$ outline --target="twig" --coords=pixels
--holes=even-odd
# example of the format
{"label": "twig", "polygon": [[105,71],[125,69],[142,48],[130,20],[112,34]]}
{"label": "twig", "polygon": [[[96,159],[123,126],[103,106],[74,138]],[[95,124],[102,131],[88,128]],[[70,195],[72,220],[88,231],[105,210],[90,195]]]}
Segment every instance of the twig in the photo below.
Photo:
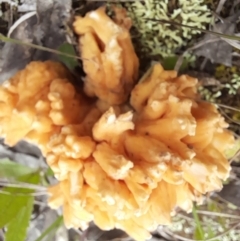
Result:
{"label": "twig", "polygon": [[84,232],[78,229],[74,229],[74,231],[80,235],[84,234],[82,233]]}
{"label": "twig", "polygon": [[[214,192],[215,197],[222,202],[223,202],[228,205],[234,205],[236,209],[240,211],[240,208],[236,206],[230,202],[220,196],[219,194],[215,193]],[[211,200],[216,202],[218,201],[215,200]]]}
{"label": "twig", "polygon": [[13,196],[11,195],[18,196],[45,196],[49,194],[46,192],[40,192],[26,193],[14,192],[14,193],[6,191],[0,190],[0,193],[5,195],[9,195]]}
{"label": "twig", "polygon": [[15,39],[6,37],[4,35],[0,34],[0,40],[5,41],[3,42],[8,42],[16,44],[23,45],[30,47],[39,49],[45,51],[61,55],[65,55],[65,56],[74,58],[78,59],[82,59],[80,57],[73,55],[65,53],[63,53],[60,51],[52,49],[46,47],[33,44],[32,43],[24,42],[20,40]]}
{"label": "twig", "polygon": [[[232,40],[224,38],[220,38],[223,40],[233,47],[237,49],[240,49],[240,47],[239,40]],[[235,36],[239,36],[239,34],[235,34]]]}
{"label": "twig", "polygon": [[193,218],[183,214],[184,213],[179,213],[176,215],[186,220],[193,222],[195,220]]}
{"label": "twig", "polygon": [[216,12],[218,14],[220,14],[221,11],[226,1],[227,0],[220,0],[217,7]]}
{"label": "twig", "polygon": [[47,207],[47,204],[44,202],[39,201],[35,200],[34,199],[34,204],[39,206],[46,207]]}
{"label": "twig", "polygon": [[10,26],[12,27],[9,27],[9,30],[7,35],[8,39],[12,33],[16,28],[16,27],[22,23],[23,22],[27,20],[25,19],[27,19],[35,15],[36,15],[36,11],[32,11],[34,12],[29,12],[20,17],[17,21],[15,21],[13,25],[11,24]]}
{"label": "twig", "polygon": [[45,187],[33,184],[21,182],[10,182],[5,180],[1,180],[0,178],[0,185],[2,186],[9,187],[20,188],[24,188],[33,189],[39,191],[47,191],[47,188]]}
{"label": "twig", "polygon": [[238,150],[232,158],[230,158],[229,163],[231,164],[240,154],[240,147]]}
{"label": "twig", "polygon": [[202,63],[201,62],[200,70],[203,71],[207,63],[208,59],[205,57]]}
{"label": "twig", "polygon": [[[132,238],[128,237],[124,237],[126,238],[116,238],[110,240],[112,241],[132,241]],[[108,240],[106,241],[111,241],[109,240]]]}
{"label": "twig", "polygon": [[0,40],[2,40],[4,42],[8,42],[21,45],[27,46],[33,48],[40,49],[40,50],[56,54],[81,60],[92,61],[96,64],[99,64],[93,59],[82,58],[75,55],[64,53],[60,51],[52,49],[42,46],[41,46],[34,44],[15,39],[6,37],[2,34],[0,32]]}
{"label": "twig", "polygon": [[218,103],[216,103],[209,101],[210,102],[224,108],[239,112],[240,112],[240,109],[226,105]]}
{"label": "twig", "polygon": [[[223,111],[221,111],[224,116],[226,118],[230,121],[235,124],[240,125],[240,122],[236,121],[233,119],[227,114],[222,110]],[[219,109],[221,110],[221,108]]]}
{"label": "twig", "polygon": [[158,234],[166,240],[176,241],[180,241],[179,240],[175,238],[172,234],[173,233],[170,233],[166,231],[167,229],[162,226],[158,227],[157,230]]}
{"label": "twig", "polygon": [[229,214],[222,213],[209,211],[201,210],[197,210],[196,212],[200,214],[208,215],[213,216],[223,217],[235,219],[239,219],[240,221],[240,216],[233,215]]}

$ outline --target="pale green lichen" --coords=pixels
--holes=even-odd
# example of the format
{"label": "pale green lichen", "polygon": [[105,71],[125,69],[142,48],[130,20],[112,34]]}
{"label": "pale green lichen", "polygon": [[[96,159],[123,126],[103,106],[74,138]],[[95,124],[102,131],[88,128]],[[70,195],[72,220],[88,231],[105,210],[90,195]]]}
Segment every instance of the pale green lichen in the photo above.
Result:
{"label": "pale green lichen", "polygon": [[[194,35],[200,33],[199,30],[193,30],[189,28],[176,26],[168,24],[163,24],[157,21],[158,20],[174,21],[183,24],[198,28],[205,29],[212,19],[210,11],[204,1],[205,0],[180,0],[176,1],[168,0],[147,0],[143,1],[137,0],[139,1],[129,2],[124,4],[128,11],[129,15],[133,20],[133,25],[139,36],[134,36],[140,43],[141,51],[153,55],[158,55],[165,57],[172,55],[178,49],[184,46],[191,40]],[[156,21],[145,20],[148,19],[155,19]],[[172,10],[168,8],[171,6]]]}
{"label": "pale green lichen", "polygon": [[226,83],[222,83],[222,84],[218,89],[217,91],[214,91],[202,86],[200,86],[198,90],[199,90],[200,95],[206,100],[212,102],[219,102],[218,99],[222,96],[222,92],[225,91],[229,95],[229,99],[231,96],[233,97],[239,93],[240,87],[240,76],[237,74],[233,74],[231,79]]}
{"label": "pale green lichen", "polygon": [[228,67],[227,67],[223,65],[218,65],[215,72],[215,77],[221,82],[222,86],[222,88],[224,88],[228,90],[228,95],[235,95],[239,93],[240,85],[240,72],[236,66]]}
{"label": "pale green lichen", "polygon": [[220,90],[216,91],[218,92],[213,92],[207,88],[202,86],[201,85],[198,89],[199,92],[202,97],[206,100],[210,102],[217,102],[217,100],[220,96],[221,97],[222,94]]}
{"label": "pale green lichen", "polygon": [[220,65],[216,67],[215,72],[215,78],[220,82],[218,86],[213,86],[209,88],[203,87],[205,86],[200,86],[199,91],[201,95],[204,99],[209,101],[216,102],[225,103],[227,96],[227,101],[236,99],[237,96],[240,92],[240,72],[236,66],[228,67],[227,67],[223,65]]}
{"label": "pale green lichen", "polygon": [[239,92],[240,84],[240,76],[237,74],[233,74],[233,77],[229,83],[225,84],[225,88],[229,89],[228,90],[228,94],[231,95],[235,95]]}

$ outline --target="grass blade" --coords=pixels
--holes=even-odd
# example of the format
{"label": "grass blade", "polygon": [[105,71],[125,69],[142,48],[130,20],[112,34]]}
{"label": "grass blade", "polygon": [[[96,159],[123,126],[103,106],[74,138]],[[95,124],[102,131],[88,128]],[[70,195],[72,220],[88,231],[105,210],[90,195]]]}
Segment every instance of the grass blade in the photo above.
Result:
{"label": "grass blade", "polygon": [[195,235],[195,239],[198,240],[205,240],[204,233],[204,231],[200,222],[199,217],[196,211],[196,207],[194,204],[192,211],[196,226]]}
{"label": "grass blade", "polygon": [[52,232],[57,230],[63,223],[63,216],[59,216],[46,230],[42,233],[40,237],[39,237],[34,241],[40,241],[42,240],[48,235]]}

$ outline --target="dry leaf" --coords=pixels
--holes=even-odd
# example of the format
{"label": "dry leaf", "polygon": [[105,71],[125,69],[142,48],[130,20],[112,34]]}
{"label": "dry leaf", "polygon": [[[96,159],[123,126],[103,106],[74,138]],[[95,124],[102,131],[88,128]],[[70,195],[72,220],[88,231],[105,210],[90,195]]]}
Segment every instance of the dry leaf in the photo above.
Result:
{"label": "dry leaf", "polygon": [[[216,41],[211,42],[201,47],[194,51],[195,54],[199,56],[203,56],[209,59],[210,59],[211,62],[216,63],[223,64],[227,66],[231,66],[232,64],[232,46],[224,40],[217,36],[215,36],[211,34],[206,34],[203,39],[205,41],[210,41],[211,39],[215,39]],[[239,16],[239,12],[225,19],[223,23],[221,22],[217,23],[214,27],[213,31],[219,32],[230,35],[234,34],[235,29],[236,25],[236,21]]]}
{"label": "dry leaf", "polygon": [[[33,12],[24,15],[10,28],[8,36],[28,43],[35,44],[53,49],[57,49],[62,44],[66,41],[66,31],[64,27],[70,20],[71,0],[63,0],[65,1],[57,0],[37,0],[37,15]],[[28,46],[7,42],[2,49],[0,59],[0,83],[6,80],[19,70],[24,68],[31,60],[46,60],[51,59],[56,60],[59,58],[54,54],[45,51],[34,49]]]}

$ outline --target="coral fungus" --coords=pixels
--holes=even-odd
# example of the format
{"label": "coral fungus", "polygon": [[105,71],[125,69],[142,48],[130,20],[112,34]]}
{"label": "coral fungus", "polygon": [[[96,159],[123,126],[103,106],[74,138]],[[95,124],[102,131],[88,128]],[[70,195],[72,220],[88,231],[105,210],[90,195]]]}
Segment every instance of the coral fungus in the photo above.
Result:
{"label": "coral fungus", "polygon": [[192,202],[201,203],[205,193],[222,189],[222,181],[229,176],[230,166],[224,154],[234,141],[233,135],[226,129],[228,125],[213,104],[201,101],[197,93],[197,79],[184,75],[180,76],[174,71],[165,71],[160,64],[154,64],[144,77],[136,84],[138,71],[138,59],[134,51],[128,30],[131,24],[124,11],[115,9],[116,15],[113,21],[105,13],[105,9],[101,8],[87,14],[84,18],[78,17],[74,25],[76,33],[80,35],[80,47],[86,75],[83,92],[71,83],[72,76],[66,68],[60,64],[51,61],[30,63],[26,68],[18,73],[0,87],[0,134],[8,145],[13,145],[23,139],[38,145],[59,182],[48,189],[50,196],[49,203],[52,208],[63,207],[63,216],[67,228],[79,228],[86,229],[92,220],[103,230],[119,228],[124,230],[136,240],[145,240],[151,237],[150,233],[160,224],[170,224],[172,212],[178,207],[191,212]]}
{"label": "coral fungus", "polygon": [[233,143],[233,135],[226,130],[227,125],[213,104],[200,101],[196,93],[197,80],[185,75],[178,77],[176,71],[165,71],[160,64],[155,64],[146,76],[132,89],[130,102],[133,109],[126,112],[121,108],[111,107],[103,113],[98,107],[98,103],[90,100],[84,94],[76,90],[69,80],[70,76],[66,69],[59,64],[51,62],[33,62],[2,85],[0,89],[1,119],[0,117],[1,134],[7,143],[12,145],[21,139],[25,139],[38,145],[43,152],[59,183],[48,190],[51,195],[49,202],[51,207],[56,208],[63,206],[63,212],[65,223],[68,228],[74,227],[83,229],[87,228],[90,221],[94,221],[101,229],[108,230],[116,227],[124,230],[136,240],[145,240],[151,237],[150,233],[160,224],[169,224],[171,220],[171,214],[178,206],[187,211],[191,211],[193,201],[200,203],[204,194],[222,188],[222,181],[229,176],[230,166],[224,155],[225,150]]}
{"label": "coral fungus", "polygon": [[76,17],[76,21],[74,23],[75,32],[80,36],[79,43],[81,54],[83,58],[83,66],[84,70],[87,75],[84,82],[85,93],[91,97],[96,96],[112,105],[116,104],[120,104],[126,101],[137,79],[139,62],[134,50],[129,32],[129,28],[131,27],[131,20],[127,18],[126,13],[116,9],[116,17],[114,22],[105,12],[105,8],[103,7],[95,11],[90,12],[84,17]]}

